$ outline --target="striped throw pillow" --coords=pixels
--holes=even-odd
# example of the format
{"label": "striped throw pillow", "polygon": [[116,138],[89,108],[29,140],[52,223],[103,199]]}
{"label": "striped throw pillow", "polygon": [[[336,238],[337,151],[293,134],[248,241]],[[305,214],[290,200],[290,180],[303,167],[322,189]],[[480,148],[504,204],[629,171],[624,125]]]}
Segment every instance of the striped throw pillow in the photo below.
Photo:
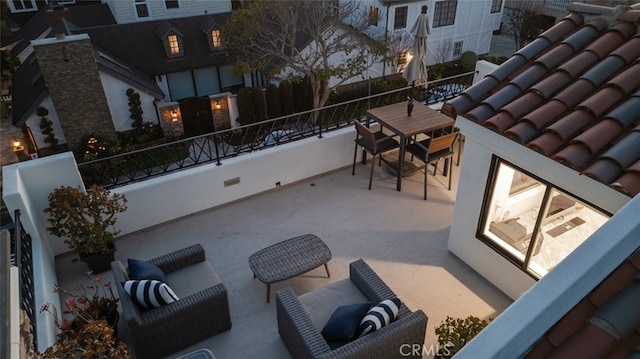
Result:
{"label": "striped throw pillow", "polygon": [[361,321],[358,329],[359,337],[361,337],[367,334],[375,331],[390,323],[397,318],[402,301],[401,297],[395,297],[395,298],[383,301],[370,309]]}
{"label": "striped throw pillow", "polygon": [[156,280],[129,280],[123,283],[123,286],[125,290],[134,301],[146,309],[157,308],[170,303],[177,301],[178,298],[168,285]]}

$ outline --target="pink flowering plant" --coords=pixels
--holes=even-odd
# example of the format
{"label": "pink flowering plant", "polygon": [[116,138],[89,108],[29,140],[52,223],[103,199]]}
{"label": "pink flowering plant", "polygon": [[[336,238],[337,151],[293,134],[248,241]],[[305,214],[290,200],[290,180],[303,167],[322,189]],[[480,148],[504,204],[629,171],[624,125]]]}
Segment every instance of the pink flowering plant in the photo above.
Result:
{"label": "pink flowering plant", "polygon": [[[128,357],[128,350],[125,344],[116,340],[113,326],[118,324],[114,322],[119,299],[115,297],[111,282],[102,280],[102,276],[95,276],[89,271],[87,275],[89,279],[88,283],[81,283],[78,287],[76,292],[71,292],[56,285],[54,291],[65,296],[63,312],[64,316],[61,320],[49,302],[41,307],[41,312],[46,312],[52,315],[59,330],[57,342],[44,353],[44,358],[54,358],[65,357],[69,354],[79,351],[83,352],[83,357],[95,357],[90,354],[96,354],[100,358],[115,358]],[[96,337],[101,339],[96,341]],[[99,337],[95,336],[99,333]]]}

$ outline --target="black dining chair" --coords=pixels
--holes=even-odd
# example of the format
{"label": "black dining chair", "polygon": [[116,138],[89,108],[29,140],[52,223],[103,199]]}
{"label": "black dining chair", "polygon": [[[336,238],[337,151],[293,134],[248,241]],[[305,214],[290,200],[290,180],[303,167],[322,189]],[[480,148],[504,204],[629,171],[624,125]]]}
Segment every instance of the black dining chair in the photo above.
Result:
{"label": "black dining chair", "polygon": [[[375,157],[379,155],[379,165],[381,165],[381,155],[386,152],[388,152],[399,147],[399,142],[390,136],[385,134],[381,131],[376,132],[372,131],[361,123],[362,122],[356,120],[354,121],[357,132],[355,142],[354,158],[353,162],[352,175],[355,175],[355,168],[358,149],[358,145],[373,156],[371,166],[368,190],[371,190]],[[363,160],[366,164],[366,152]]]}
{"label": "black dining chair", "polygon": [[[424,200],[427,200],[427,189],[428,167],[431,164],[435,164],[440,160],[444,159],[451,162],[454,152],[453,147],[460,132],[452,132],[454,133],[443,134],[438,137],[425,139],[420,141],[411,140],[414,141],[407,145],[405,150],[412,155],[412,158],[417,158],[425,163],[424,174],[425,172],[424,185]],[[449,181],[448,186],[449,191],[451,189],[452,173],[453,163],[448,163],[443,171],[443,172],[448,172]],[[434,175],[436,174],[437,166],[434,169]]]}

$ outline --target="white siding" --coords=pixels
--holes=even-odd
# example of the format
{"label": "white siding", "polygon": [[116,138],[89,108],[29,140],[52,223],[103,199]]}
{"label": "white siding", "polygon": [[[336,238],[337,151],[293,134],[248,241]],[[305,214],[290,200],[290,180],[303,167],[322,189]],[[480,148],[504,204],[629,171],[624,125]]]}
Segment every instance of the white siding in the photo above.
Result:
{"label": "white siding", "polygon": [[208,0],[179,0],[180,9],[171,9],[167,10],[165,6],[165,1],[161,0],[147,0],[146,4],[149,12],[149,17],[138,19],[134,5],[134,0],[103,0],[103,2],[108,4],[118,24],[164,19],[194,16],[227,12],[231,11],[231,0],[218,0],[214,1]]}
{"label": "white siding", "polygon": [[[113,124],[117,132],[132,130],[132,121],[130,117],[128,102],[128,98],[126,95],[126,90],[133,87],[128,84],[104,73],[100,73],[100,77],[109,108]],[[141,105],[143,112],[143,122],[150,122],[156,124],[158,123],[158,118],[154,101],[154,97],[145,93],[139,89],[134,88],[140,95]]]}

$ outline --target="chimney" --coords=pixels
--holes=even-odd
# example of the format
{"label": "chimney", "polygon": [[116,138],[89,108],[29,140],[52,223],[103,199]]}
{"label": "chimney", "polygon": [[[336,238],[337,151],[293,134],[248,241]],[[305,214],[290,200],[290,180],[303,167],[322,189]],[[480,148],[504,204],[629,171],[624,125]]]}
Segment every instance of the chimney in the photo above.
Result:
{"label": "chimney", "polygon": [[66,19],[67,21],[71,21],[71,16],[69,11],[66,7],[58,5],[53,6],[53,7],[46,10],[46,15],[49,21],[51,27],[55,27],[62,19]]}

